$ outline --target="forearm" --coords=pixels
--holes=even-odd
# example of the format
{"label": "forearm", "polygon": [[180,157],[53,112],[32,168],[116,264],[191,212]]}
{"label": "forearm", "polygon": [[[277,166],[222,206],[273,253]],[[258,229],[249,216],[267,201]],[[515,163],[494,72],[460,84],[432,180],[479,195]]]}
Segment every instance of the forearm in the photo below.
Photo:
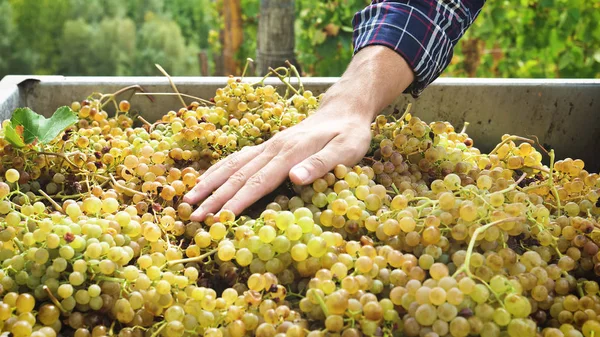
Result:
{"label": "forearm", "polygon": [[[330,106],[336,106],[337,111],[346,107],[345,111],[340,113],[360,114],[360,117],[369,122],[387,106],[393,102],[414,80],[414,73],[402,56],[385,46],[372,45],[363,49],[354,56],[350,64],[340,80],[331,87],[327,92],[321,106],[325,111]],[[345,102],[341,107],[338,102]]]}

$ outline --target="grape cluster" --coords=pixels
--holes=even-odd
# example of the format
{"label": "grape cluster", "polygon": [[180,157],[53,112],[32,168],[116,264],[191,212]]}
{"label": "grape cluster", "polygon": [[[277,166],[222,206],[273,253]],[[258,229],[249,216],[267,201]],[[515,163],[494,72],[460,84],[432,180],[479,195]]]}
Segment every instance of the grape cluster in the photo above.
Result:
{"label": "grape cluster", "polygon": [[[15,148],[0,133],[0,330],[3,336],[148,337],[166,336],[255,337],[382,336],[436,337],[600,337],[600,225],[600,182],[598,174],[587,172],[581,160],[558,160],[533,140],[506,134],[490,153],[480,153],[464,129],[459,132],[448,122],[426,123],[411,114],[379,116],[372,125],[373,140],[368,155],[354,168],[341,165],[309,185],[282,187],[280,195],[238,217],[228,211],[209,215],[203,223],[189,221],[194,207],[181,199],[213,163],[246,146],[259,144],[315,113],[321,97],[290,85],[278,69],[273,71],[287,86],[285,95],[260,82],[252,84],[231,77],[210,101],[200,100],[165,114],[158,122],[139,125],[129,101],[115,103],[117,114],[109,117],[104,107],[116,97],[96,94],[70,106],[80,120],[49,144]],[[546,154],[551,164],[541,163]]]}

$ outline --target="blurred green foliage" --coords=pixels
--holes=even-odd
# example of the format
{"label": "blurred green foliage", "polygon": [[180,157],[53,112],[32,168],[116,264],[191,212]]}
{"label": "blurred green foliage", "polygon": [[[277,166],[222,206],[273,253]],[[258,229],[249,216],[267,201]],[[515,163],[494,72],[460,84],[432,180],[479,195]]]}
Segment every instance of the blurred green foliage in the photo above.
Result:
{"label": "blurred green foliage", "polygon": [[159,63],[174,75],[199,75],[198,51],[202,48],[208,48],[208,36],[211,19],[207,12],[216,17],[211,0],[188,1],[184,0],[0,0],[0,78],[7,74],[49,74],[105,76],[112,75],[124,76],[131,75],[161,75],[153,65]]}
{"label": "blurred green foliage", "polygon": [[296,50],[300,64],[306,65],[302,68],[305,73],[321,76],[340,76],[351,59],[353,50],[352,39],[353,32],[352,21],[355,13],[370,4],[370,0],[344,0],[326,1],[296,0]]}
{"label": "blurred green foliage", "polygon": [[561,78],[600,78],[600,1],[574,0],[497,0],[487,2],[479,17],[455,49],[455,57],[451,66],[447,69],[446,76],[508,77]]}
{"label": "blurred green foliage", "polygon": [[[173,75],[200,75],[199,52],[207,54],[209,74],[218,75],[221,47],[218,35],[224,24],[219,12],[222,0],[0,0],[0,77],[10,74],[119,75],[159,75],[153,63],[159,63]],[[487,2],[479,18],[455,48],[455,55],[444,76],[506,77],[600,77],[600,2],[585,0],[496,0]],[[368,5],[369,0],[296,0],[296,56],[306,76],[340,76],[352,56],[352,18],[356,12]],[[236,55],[241,64],[249,57],[255,57],[260,0],[239,0],[241,4],[244,40]]]}

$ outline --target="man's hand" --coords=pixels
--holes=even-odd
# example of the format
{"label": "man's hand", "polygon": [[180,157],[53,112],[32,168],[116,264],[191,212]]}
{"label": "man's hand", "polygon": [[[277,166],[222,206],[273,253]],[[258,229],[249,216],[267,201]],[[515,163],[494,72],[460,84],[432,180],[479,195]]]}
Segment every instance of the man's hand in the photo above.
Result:
{"label": "man's hand", "polygon": [[184,201],[190,204],[195,204],[204,200],[200,206],[189,219],[202,222],[208,213],[213,213],[225,208],[237,214],[265,195],[272,191],[284,181],[288,175],[295,184],[305,185],[324,175],[338,164],[354,165],[361,159],[369,148],[371,137],[370,124],[375,115],[388,105],[413,81],[414,75],[405,60],[393,50],[381,46],[372,46],[364,49],[356,55],[341,79],[328,91],[317,112],[297,125],[279,133],[261,145],[248,147],[216,163],[201,176],[198,184],[184,196]]}
{"label": "man's hand", "polygon": [[301,185],[307,184],[324,175],[338,164],[352,165],[359,161],[368,150],[371,138],[370,121],[359,114],[348,115],[334,111],[342,104],[335,104],[321,110],[297,125],[279,133],[261,145],[249,147],[222,160],[214,165],[200,177],[200,182],[183,198],[186,202],[193,204],[205,199],[197,210],[192,214],[191,220],[202,221],[207,213],[227,209],[238,214],[253,203],[276,188],[289,176],[294,183]]}

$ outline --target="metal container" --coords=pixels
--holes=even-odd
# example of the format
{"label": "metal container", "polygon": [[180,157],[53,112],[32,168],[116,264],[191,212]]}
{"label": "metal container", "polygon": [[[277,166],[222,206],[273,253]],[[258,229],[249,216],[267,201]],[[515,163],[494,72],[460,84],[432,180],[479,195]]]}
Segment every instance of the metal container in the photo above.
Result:
{"label": "metal container", "polygon": [[[417,99],[402,94],[386,111],[404,110],[408,102],[413,102],[412,113],[426,121],[447,120],[460,129],[465,122],[471,123],[467,131],[481,151],[490,151],[504,133],[524,136],[537,136],[542,144],[555,149],[557,158],[582,158],[588,170],[598,172],[600,168],[600,157],[596,153],[600,144],[600,79],[555,80],[511,79],[473,79],[439,78]],[[7,76],[0,83],[0,119],[7,119],[15,108],[26,106],[48,117],[57,107],[85,98],[93,92],[112,93],[123,87],[139,84],[148,92],[174,92],[165,77],[111,77]],[[170,110],[181,108],[181,102],[174,96],[156,96],[154,104],[143,96],[131,96],[127,93],[118,98],[130,99],[134,110],[138,111],[149,121],[155,120]],[[217,88],[224,86],[226,77],[173,77],[179,92],[208,99],[213,96]],[[304,78],[303,82],[306,89],[320,94],[335,82],[337,78]],[[277,79],[268,79],[266,83],[285,89]],[[248,81],[257,81],[256,77]]]}

